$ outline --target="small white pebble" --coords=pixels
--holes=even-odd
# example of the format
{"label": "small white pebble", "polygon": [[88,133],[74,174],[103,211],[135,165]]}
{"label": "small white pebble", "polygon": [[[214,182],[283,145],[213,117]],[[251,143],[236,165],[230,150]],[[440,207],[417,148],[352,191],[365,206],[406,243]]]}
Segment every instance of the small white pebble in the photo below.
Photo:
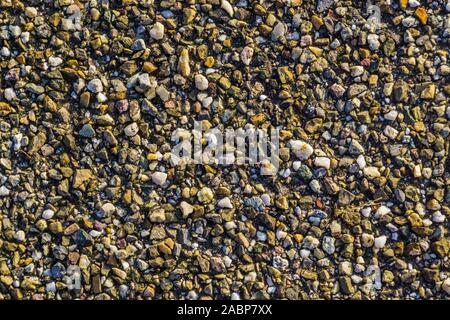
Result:
{"label": "small white pebble", "polygon": [[47,283],[45,289],[47,293],[55,293],[57,291],[55,282],[49,282],[51,283]]}
{"label": "small white pebble", "polygon": [[10,25],[9,28],[11,34],[14,38],[18,38],[21,34],[22,32],[20,27],[18,26]]}
{"label": "small white pebble", "polygon": [[20,230],[16,232],[14,236],[14,239],[18,241],[19,242],[23,242],[25,239],[25,232],[21,230]]}
{"label": "small white pebble", "polygon": [[102,93],[98,93],[96,97],[97,97],[97,101],[100,103],[106,102],[107,100],[107,99],[106,95]]}
{"label": "small white pebble", "polygon": [[357,284],[362,283],[360,282],[364,279],[363,278],[357,275],[352,275],[351,278],[353,282],[353,283]]}
{"label": "small white pebble", "polygon": [[371,213],[371,209],[370,207],[366,207],[362,209],[361,210],[361,214],[365,217],[369,217]]}
{"label": "small white pebble", "polygon": [[44,210],[42,214],[42,218],[46,220],[48,220],[52,218],[54,216],[55,212],[53,210],[49,209],[45,210]]}
{"label": "small white pebble", "polygon": [[[448,278],[444,280],[441,286],[442,290],[443,290],[448,294],[450,295],[450,278]],[[450,7],[449,5],[448,11],[450,11]]]}
{"label": "small white pebble", "polygon": [[302,163],[300,162],[302,161],[294,161],[293,164],[293,166],[292,166],[294,170],[294,171],[298,171]]}
{"label": "small white pebble", "polygon": [[234,10],[230,3],[226,0],[221,0],[221,8],[231,17],[233,17],[234,13]]}
{"label": "small white pebble", "polygon": [[262,194],[260,197],[263,202],[265,206],[270,206],[271,204],[271,199],[270,195],[266,194]]}
{"label": "small white pebble", "polygon": [[152,27],[150,31],[150,35],[153,39],[157,40],[161,40],[164,36],[165,30],[164,25],[159,22],[156,22]]}
{"label": "small white pebble", "polygon": [[375,247],[380,249],[384,247],[386,243],[387,239],[387,237],[383,235],[384,236],[382,236],[375,238],[374,243]]}
{"label": "small white pebble", "polygon": [[330,168],[331,160],[327,157],[316,157],[314,160],[314,165],[318,167],[324,167],[322,168],[328,169]]}
{"label": "small white pebble", "polygon": [[437,211],[433,213],[433,217],[432,218],[433,222],[437,223],[441,223],[445,221],[445,215],[444,215],[439,211]]}
{"label": "small white pebble", "polygon": [[92,230],[88,233],[93,237],[96,238],[100,236],[100,235],[103,233],[97,230]]}
{"label": "small white pebble", "polygon": [[0,196],[8,196],[10,194],[10,190],[6,187],[5,186],[1,186],[0,189]]}
{"label": "small white pebble", "polygon": [[165,184],[167,177],[167,173],[161,172],[156,172],[152,174],[152,182],[160,186],[163,186]]}
{"label": "small white pebble", "polygon": [[381,206],[380,206],[376,212],[376,217],[378,218],[390,212],[391,210],[387,207],[383,205]]}
{"label": "small white pebble", "polygon": [[246,46],[246,48],[245,46],[241,52],[240,57],[242,62],[246,65],[250,65],[254,52],[254,50],[250,47]]}
{"label": "small white pebble", "polygon": [[204,76],[200,74],[196,74],[194,79],[196,88],[199,90],[203,91],[207,89],[209,84],[208,79]]}
{"label": "small white pebble", "polygon": [[21,39],[24,44],[28,43],[30,39],[30,33],[28,32],[23,32],[21,35]]}
{"label": "small white pebble", "polygon": [[220,199],[217,204],[220,208],[225,208],[232,209],[233,207],[233,206],[229,197],[225,197],[225,198]]}
{"label": "small white pebble", "polygon": [[53,57],[53,56],[49,58],[49,64],[54,67],[58,66],[58,65],[62,64],[63,60],[62,59],[58,57]]}
{"label": "small white pebble", "polygon": [[6,88],[4,92],[4,96],[7,101],[10,101],[16,98],[17,97],[15,92],[13,88]]}
{"label": "small white pebble", "polygon": [[231,295],[231,300],[241,300],[241,299],[238,293],[233,292]]}
{"label": "small white pebble", "polygon": [[393,110],[389,112],[384,115],[384,119],[390,121],[395,121],[398,115],[398,112],[395,110]]}
{"label": "small white pebble", "polygon": [[256,234],[257,240],[262,242],[266,241],[267,237],[266,233],[259,231],[258,230]]}
{"label": "small white pebble", "polygon": [[312,146],[309,144],[303,141],[299,140],[290,140],[289,143],[291,149],[296,156],[301,160],[306,160],[312,155],[314,150]]}
{"label": "small white pebble", "polygon": [[366,163],[365,159],[363,155],[359,155],[357,159],[357,163],[360,168],[361,169],[365,168],[366,164]]}
{"label": "small white pebble", "polygon": [[3,56],[7,57],[10,56],[10,50],[6,47],[2,47],[1,51],[0,49],[0,54]]}
{"label": "small white pebble", "polygon": [[94,93],[98,93],[103,91],[103,85],[100,79],[93,79],[88,83],[87,88],[88,90]]}
{"label": "small white pebble", "polygon": [[300,256],[304,259],[308,257],[311,253],[311,251],[310,250],[302,249],[300,251]]}
{"label": "small white pebble", "polygon": [[281,230],[277,230],[276,233],[276,237],[279,241],[280,240],[284,239],[287,235],[287,233],[286,232]]}
{"label": "small white pebble", "polygon": [[413,8],[415,8],[419,6],[420,6],[420,2],[417,0],[409,0],[409,6]]}

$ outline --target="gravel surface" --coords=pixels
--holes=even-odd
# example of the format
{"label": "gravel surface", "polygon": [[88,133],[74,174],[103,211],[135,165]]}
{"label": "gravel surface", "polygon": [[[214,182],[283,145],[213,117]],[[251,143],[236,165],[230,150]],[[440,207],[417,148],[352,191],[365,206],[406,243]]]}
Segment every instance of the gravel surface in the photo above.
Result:
{"label": "gravel surface", "polygon": [[[0,299],[450,299],[450,167],[449,153],[450,137],[450,66],[449,62],[450,0],[379,0],[367,1],[299,0],[28,0],[0,0]],[[196,120],[205,128],[280,128],[278,169],[266,162],[225,165],[175,163],[170,152],[174,143]],[[204,146],[218,142],[206,135],[201,142]]]}

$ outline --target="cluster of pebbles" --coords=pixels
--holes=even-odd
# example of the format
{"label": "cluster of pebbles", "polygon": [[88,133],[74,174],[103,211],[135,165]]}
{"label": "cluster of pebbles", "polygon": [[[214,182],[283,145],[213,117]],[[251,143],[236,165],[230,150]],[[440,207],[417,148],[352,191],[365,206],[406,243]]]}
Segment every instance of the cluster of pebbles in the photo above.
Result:
{"label": "cluster of pebbles", "polygon": [[[450,298],[450,179],[449,164],[450,75],[449,52],[450,28],[450,0],[381,0],[375,1],[283,0],[0,0],[0,299],[442,299]],[[204,128],[281,127],[278,173],[274,176],[262,175],[263,165],[174,165],[171,161],[171,134],[178,128],[191,129],[194,121],[201,121]],[[70,285],[72,270],[80,270],[79,285]]]}

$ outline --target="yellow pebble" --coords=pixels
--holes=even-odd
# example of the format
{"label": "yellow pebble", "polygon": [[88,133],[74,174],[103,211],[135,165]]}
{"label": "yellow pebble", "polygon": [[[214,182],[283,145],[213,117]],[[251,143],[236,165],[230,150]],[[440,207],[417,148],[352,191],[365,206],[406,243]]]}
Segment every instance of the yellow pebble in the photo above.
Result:
{"label": "yellow pebble", "polygon": [[224,40],[223,45],[226,47],[231,47],[232,43],[231,45],[231,40],[228,38]]}
{"label": "yellow pebble", "polygon": [[324,24],[323,19],[320,17],[316,15],[314,15],[311,17],[311,21],[315,28],[318,29]]}
{"label": "yellow pebble", "polygon": [[208,56],[205,61],[205,63],[204,61],[206,67],[210,68],[214,66],[215,61],[213,57],[212,56]]}
{"label": "yellow pebble", "polygon": [[148,61],[147,61],[145,62],[144,62],[143,66],[143,70],[149,73],[151,73],[156,70],[157,70],[157,67],[152,63]]}
{"label": "yellow pebble", "polygon": [[408,0],[400,0],[399,2],[401,9],[406,9],[408,5]]}
{"label": "yellow pebble", "polygon": [[428,15],[426,11],[427,10],[422,7],[420,7],[416,9],[415,14],[417,18],[418,18],[421,23],[425,25],[426,24],[428,19]]}
{"label": "yellow pebble", "polygon": [[377,84],[378,80],[378,75],[374,74],[372,76],[371,74],[368,80],[369,84],[369,85],[374,86]]}
{"label": "yellow pebble", "polygon": [[320,57],[322,54],[323,53],[323,49],[316,47],[310,46],[309,49],[316,57]]}

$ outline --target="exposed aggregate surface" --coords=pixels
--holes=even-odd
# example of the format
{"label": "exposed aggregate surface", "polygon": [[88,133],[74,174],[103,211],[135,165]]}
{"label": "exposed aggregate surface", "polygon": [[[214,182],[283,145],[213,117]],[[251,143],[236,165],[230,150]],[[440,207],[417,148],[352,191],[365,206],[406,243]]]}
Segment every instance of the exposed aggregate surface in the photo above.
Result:
{"label": "exposed aggregate surface", "polygon": [[[117,0],[57,0],[31,1],[0,0],[0,299],[449,299],[450,295],[450,179],[449,164],[450,75],[449,52],[450,26],[450,0],[376,0],[368,13],[366,1],[298,0]],[[263,176],[264,165],[174,165],[169,159],[174,129],[191,129],[194,120],[201,121],[205,128],[280,127],[280,169],[275,176]],[[67,286],[74,266],[81,271],[80,288]]]}

